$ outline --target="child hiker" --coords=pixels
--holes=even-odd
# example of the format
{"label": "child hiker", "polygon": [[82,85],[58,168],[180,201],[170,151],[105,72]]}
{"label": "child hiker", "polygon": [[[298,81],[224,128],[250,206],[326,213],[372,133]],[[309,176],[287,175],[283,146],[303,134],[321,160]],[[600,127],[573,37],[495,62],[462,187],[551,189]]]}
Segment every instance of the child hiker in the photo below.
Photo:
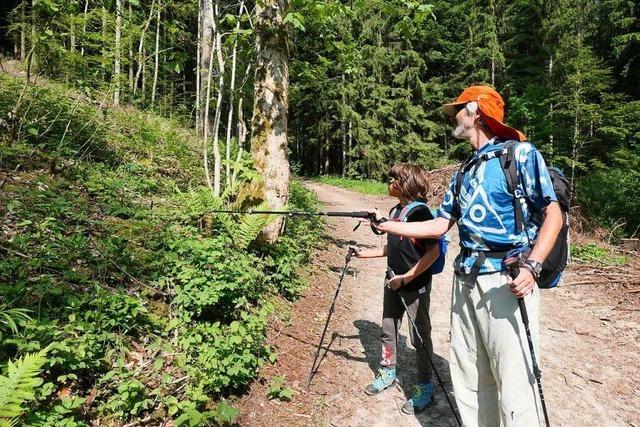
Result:
{"label": "child hiker", "polygon": [[[417,382],[412,396],[402,407],[403,413],[414,414],[422,412],[434,402],[435,385],[432,381],[432,371],[429,359],[433,357],[433,352],[429,311],[432,276],[429,268],[439,256],[438,240],[419,240],[388,234],[386,245],[381,248],[355,251],[355,257],[363,258],[387,257],[389,267],[396,275],[384,289],[382,329],[382,349],[381,366],[373,382],[365,387],[365,392],[369,395],[375,395],[393,385],[396,380],[397,343],[398,333],[405,310],[398,294],[399,289],[403,292],[409,312],[427,348],[423,347],[413,328],[409,325],[411,343],[416,348]],[[399,202],[389,213],[390,220],[411,222],[428,220],[434,218],[426,204],[429,178],[427,172],[418,166],[403,163],[392,166],[388,178],[388,191],[390,195],[398,198]]]}

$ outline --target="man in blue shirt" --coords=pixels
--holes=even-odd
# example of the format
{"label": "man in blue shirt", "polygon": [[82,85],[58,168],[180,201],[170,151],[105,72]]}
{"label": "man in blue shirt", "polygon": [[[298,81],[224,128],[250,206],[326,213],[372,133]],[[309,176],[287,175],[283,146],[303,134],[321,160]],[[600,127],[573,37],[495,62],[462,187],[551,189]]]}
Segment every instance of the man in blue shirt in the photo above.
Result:
{"label": "man in blue shirt", "polygon": [[[504,124],[504,101],[493,88],[486,86],[468,87],[453,103],[443,106],[456,125],[453,134],[456,138],[469,140],[475,153],[453,177],[435,219],[418,223],[383,222],[377,228],[381,231],[416,238],[437,238],[445,234],[454,224],[458,225],[461,251],[454,261],[455,272],[452,299],[450,360],[451,378],[458,407],[464,426],[539,426],[539,416],[532,369],[522,321],[518,309],[517,298],[523,297],[527,308],[534,346],[538,346],[538,313],[539,295],[535,277],[552,248],[563,223],[562,216],[547,168],[541,155],[522,133]],[[517,190],[526,202],[521,204],[523,229],[517,229],[514,197],[508,190],[506,178],[498,154],[506,140],[522,141],[515,148],[515,162],[519,177]],[[530,255],[514,280],[500,267],[506,251],[513,248],[533,246]]]}

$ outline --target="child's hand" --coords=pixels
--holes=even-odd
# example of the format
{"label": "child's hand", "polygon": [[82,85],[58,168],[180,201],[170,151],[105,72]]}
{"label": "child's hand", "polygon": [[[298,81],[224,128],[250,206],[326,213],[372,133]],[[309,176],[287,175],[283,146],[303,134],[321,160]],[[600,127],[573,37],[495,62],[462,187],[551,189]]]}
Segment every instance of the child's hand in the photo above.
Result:
{"label": "child's hand", "polygon": [[398,275],[391,278],[393,279],[388,280],[387,284],[389,288],[395,291],[396,290],[405,285],[405,279],[403,275]]}

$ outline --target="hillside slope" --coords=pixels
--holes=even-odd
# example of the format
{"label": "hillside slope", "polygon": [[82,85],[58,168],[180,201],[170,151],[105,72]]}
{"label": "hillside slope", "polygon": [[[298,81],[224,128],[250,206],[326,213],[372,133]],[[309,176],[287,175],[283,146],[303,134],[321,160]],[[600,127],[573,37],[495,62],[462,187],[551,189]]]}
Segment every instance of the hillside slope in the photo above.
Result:
{"label": "hillside slope", "polygon": [[[18,334],[1,322],[0,364],[51,344],[43,374],[44,384],[36,390],[37,401],[27,407],[21,423],[85,425],[100,422],[110,426],[143,421],[154,425],[232,420],[235,410],[220,401],[225,396],[243,390],[256,377],[257,368],[275,357],[264,340],[265,324],[275,297],[294,297],[304,284],[295,267],[306,260],[319,234],[317,221],[289,222],[285,237],[272,247],[254,242],[268,218],[256,216],[234,218],[209,212],[226,204],[228,199],[215,199],[203,184],[199,140],[179,123],[131,110],[105,109],[83,94],[74,93],[63,86],[46,82],[33,86],[16,77],[0,73],[0,314],[10,313],[10,309],[26,308],[31,319],[18,322]],[[314,202],[298,183],[292,185],[291,204],[300,209],[313,209]]]}

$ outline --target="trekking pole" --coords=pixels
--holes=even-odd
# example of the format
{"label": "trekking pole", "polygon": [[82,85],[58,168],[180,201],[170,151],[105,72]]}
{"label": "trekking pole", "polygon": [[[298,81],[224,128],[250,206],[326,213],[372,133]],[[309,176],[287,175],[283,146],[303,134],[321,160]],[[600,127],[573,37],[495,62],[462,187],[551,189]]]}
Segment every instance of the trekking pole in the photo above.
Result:
{"label": "trekking pole", "polygon": [[[410,314],[402,289],[398,289],[398,294],[407,316],[412,326],[412,327],[422,346],[425,350],[430,364],[442,389],[451,410],[454,415],[458,426],[462,426],[461,421],[445,388],[444,382],[439,374],[434,362],[424,341],[418,330],[418,329],[413,319]],[[396,276],[391,267],[387,267],[387,287],[389,287],[388,281]]]}
{"label": "trekking pole", "polygon": [[[372,222],[371,229],[375,234],[380,235],[385,234],[376,229],[373,225],[388,221],[386,218],[376,219],[375,214],[365,211],[330,211],[322,212],[300,211],[280,211],[258,210],[248,209],[250,210],[211,210],[208,212],[215,213],[259,215],[285,215],[291,217],[312,217],[317,216],[340,217],[360,218],[367,219]],[[355,231],[360,227],[361,223],[359,222],[352,231]]]}
{"label": "trekking pole", "polygon": [[[523,297],[517,299],[527,339],[532,361],[532,367],[535,379],[536,379],[540,399],[546,426],[550,426],[548,415],[541,382],[541,371],[538,366],[535,354],[534,347],[529,325],[528,313],[526,307],[524,299]],[[507,268],[509,274],[514,281],[519,274],[519,257],[513,257],[503,260],[504,264]]]}
{"label": "trekking pole", "polygon": [[320,340],[315,355],[307,385],[307,389],[309,389],[312,380],[320,366],[321,360],[318,363],[318,359],[331,317],[334,311],[338,295],[341,288],[348,265],[356,249],[355,247],[350,245],[345,258],[345,262],[334,296],[331,306],[330,306],[328,314]]}

